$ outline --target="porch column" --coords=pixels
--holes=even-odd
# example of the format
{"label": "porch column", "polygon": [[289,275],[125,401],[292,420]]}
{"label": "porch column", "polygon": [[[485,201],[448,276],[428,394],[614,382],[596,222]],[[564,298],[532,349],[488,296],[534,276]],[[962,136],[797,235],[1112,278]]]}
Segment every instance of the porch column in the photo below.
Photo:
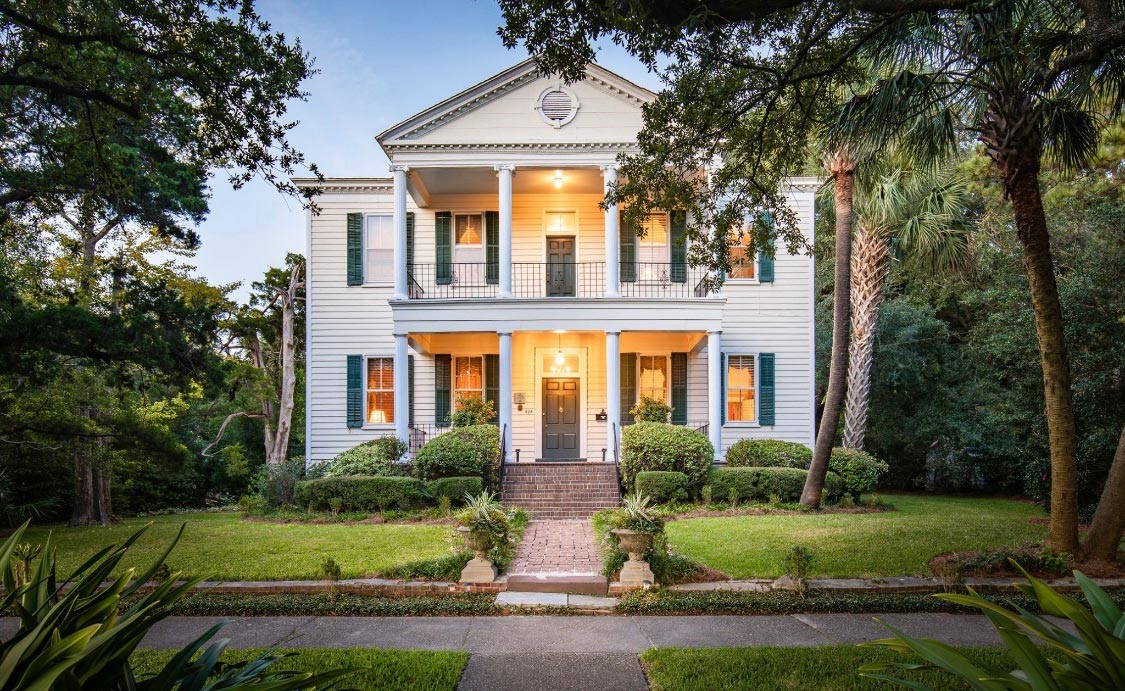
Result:
{"label": "porch column", "polygon": [[514,165],[498,165],[494,168],[498,171],[499,188],[499,297],[504,298],[511,297],[512,293],[512,180],[514,169]]}
{"label": "porch column", "polygon": [[393,300],[404,300],[407,296],[407,232],[406,175],[409,167],[398,165],[392,165],[391,170],[393,177],[393,208],[394,242],[393,249],[394,271]]}
{"label": "porch column", "polygon": [[[605,277],[606,282],[605,291],[605,297],[619,297],[619,270],[620,266],[619,253],[619,227],[618,208],[615,203],[606,208],[604,225],[605,241],[604,239],[606,268]],[[615,165],[603,165],[604,191],[608,192],[612,184],[616,182],[617,172]]]}
{"label": "porch column", "polygon": [[708,331],[707,344],[708,386],[708,423],[709,437],[714,449],[716,459],[723,457],[721,444],[723,395],[722,388],[721,330],[712,330]]}
{"label": "porch column", "polygon": [[606,331],[606,386],[607,440],[609,454],[613,453],[615,447],[612,435],[616,432],[619,442],[620,436],[621,415],[620,390],[620,362],[619,331]]}
{"label": "porch column", "polygon": [[409,370],[406,334],[394,334],[395,346],[393,366],[393,381],[395,394],[393,399],[394,413],[395,436],[404,443],[409,443]]}
{"label": "porch column", "polygon": [[505,462],[511,457],[512,449],[512,334],[508,332],[499,332],[499,397],[498,401],[499,411],[499,423],[504,434]]}

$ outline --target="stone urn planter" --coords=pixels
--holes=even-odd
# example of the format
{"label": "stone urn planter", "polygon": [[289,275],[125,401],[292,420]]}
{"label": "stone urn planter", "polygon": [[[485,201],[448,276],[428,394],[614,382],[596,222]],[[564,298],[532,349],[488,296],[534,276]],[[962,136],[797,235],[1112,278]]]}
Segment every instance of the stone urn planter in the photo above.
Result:
{"label": "stone urn planter", "polygon": [[620,547],[628,553],[629,558],[621,570],[619,580],[622,586],[631,587],[643,587],[655,584],[655,577],[649,565],[643,558],[644,554],[652,545],[653,536],[648,533],[622,528],[610,531],[618,540]]}
{"label": "stone urn planter", "polygon": [[491,561],[487,558],[486,553],[491,547],[491,534],[484,530],[475,530],[461,525],[457,530],[461,534],[466,548],[474,553],[473,557],[462,571],[460,577],[460,583],[490,583],[495,580],[496,570]]}

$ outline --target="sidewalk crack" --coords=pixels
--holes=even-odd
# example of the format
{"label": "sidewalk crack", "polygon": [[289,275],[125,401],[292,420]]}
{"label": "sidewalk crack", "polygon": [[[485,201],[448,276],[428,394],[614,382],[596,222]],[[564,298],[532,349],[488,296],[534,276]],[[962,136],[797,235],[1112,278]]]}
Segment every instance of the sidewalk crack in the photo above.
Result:
{"label": "sidewalk crack", "polygon": [[838,643],[842,643],[847,642],[842,639],[833,636],[820,627],[810,618],[807,615],[798,613],[790,615],[790,617],[815,631],[830,641]]}

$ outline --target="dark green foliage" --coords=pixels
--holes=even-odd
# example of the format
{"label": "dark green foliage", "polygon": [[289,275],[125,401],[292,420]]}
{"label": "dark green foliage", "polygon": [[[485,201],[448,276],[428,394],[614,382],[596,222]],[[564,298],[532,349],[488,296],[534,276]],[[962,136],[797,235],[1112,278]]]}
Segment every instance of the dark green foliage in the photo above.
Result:
{"label": "dark green foliage", "polygon": [[783,567],[785,575],[799,582],[804,582],[815,559],[813,552],[807,548],[799,545],[795,545],[788,550],[784,556]]}
{"label": "dark green foliage", "polygon": [[332,499],[337,498],[342,501],[341,508],[345,511],[383,511],[387,509],[407,509],[416,508],[430,501],[424,484],[417,479],[401,477],[355,476],[343,476],[302,481],[296,484],[295,501],[298,506],[318,511],[330,510]]}
{"label": "dark green foliage", "polygon": [[673,409],[662,400],[653,398],[646,396],[642,396],[637,404],[630,409],[630,413],[636,422],[657,422],[664,423],[668,422]]}
{"label": "dark green foliage", "polygon": [[367,441],[337,455],[334,459],[318,467],[319,474],[326,477],[354,475],[394,475],[393,465],[406,454],[407,449],[406,444],[392,435],[388,435]]}
{"label": "dark green foliage", "polygon": [[490,468],[497,462],[499,453],[499,430],[495,425],[486,424],[457,428],[433,438],[425,444],[415,457],[413,471],[416,477],[426,480],[449,477],[481,476],[486,468]]}
{"label": "dark green foliage", "polygon": [[[741,468],[716,468],[711,470],[707,477],[707,483],[712,489],[712,496],[718,500],[724,500],[734,492],[740,501],[768,501],[772,497],[777,497],[783,502],[794,502],[799,500],[807,475],[807,470],[795,468],[764,467],[766,468],[745,467]],[[824,486],[830,500],[838,499],[844,493],[844,483],[838,475],[831,471],[826,474]]]}
{"label": "dark green foliage", "polygon": [[458,582],[462,571],[473,557],[472,552],[462,551],[450,555],[414,561],[398,565],[381,573],[382,577],[406,580],[425,580],[452,583]]}
{"label": "dark green foliage", "polygon": [[857,499],[861,493],[874,491],[878,487],[879,478],[888,471],[889,467],[886,463],[865,452],[838,447],[832,450],[829,463],[829,469],[843,480],[845,491]]}
{"label": "dark green foliage", "polygon": [[699,571],[699,565],[692,560],[672,552],[663,529],[663,521],[658,518],[649,518],[640,522],[630,517],[624,509],[614,509],[598,512],[593,518],[593,526],[599,541],[599,548],[602,564],[602,574],[610,579],[615,578],[628,559],[628,554],[621,549],[617,538],[610,531],[619,527],[653,533],[653,543],[644,555],[659,585],[669,585],[690,580]]}
{"label": "dark green foliage", "polygon": [[297,486],[304,477],[305,469],[305,457],[295,457],[277,465],[263,465],[258,477],[258,493],[266,502],[269,507],[276,507],[295,504],[296,499],[295,492]]}
{"label": "dark green foliage", "polygon": [[812,459],[812,450],[804,444],[770,439],[743,439],[730,446],[725,455],[726,464],[730,467],[783,467],[807,469]]}
{"label": "dark green foliage", "polygon": [[686,474],[674,471],[642,471],[636,475],[635,482],[637,493],[650,497],[654,503],[663,503],[687,500],[689,483]]}
{"label": "dark green foliage", "polygon": [[472,496],[479,495],[483,490],[482,477],[449,477],[433,480],[426,484],[429,493],[435,500],[447,496],[453,506],[463,504],[466,500],[466,496]]}
{"label": "dark green foliage", "polygon": [[200,592],[192,595],[177,603],[172,613],[181,616],[455,616],[484,616],[501,614],[501,608],[494,602],[495,596],[491,594],[465,594],[438,596],[389,597],[340,593],[248,595]]}
{"label": "dark green foliage", "polygon": [[453,427],[458,428],[490,424],[496,417],[496,412],[492,402],[477,395],[459,396],[457,402],[457,408],[453,414],[451,419]]}
{"label": "dark green foliage", "polygon": [[621,473],[626,487],[632,488],[637,474],[642,471],[677,471],[685,474],[692,488],[700,486],[714,459],[714,450],[708,438],[697,431],[684,427],[658,422],[639,422],[622,429],[622,444]]}

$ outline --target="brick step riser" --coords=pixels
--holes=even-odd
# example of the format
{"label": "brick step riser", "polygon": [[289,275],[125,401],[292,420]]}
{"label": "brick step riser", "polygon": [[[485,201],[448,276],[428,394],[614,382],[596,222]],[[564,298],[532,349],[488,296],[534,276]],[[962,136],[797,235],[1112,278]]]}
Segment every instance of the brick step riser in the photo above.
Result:
{"label": "brick step riser", "polygon": [[584,495],[611,496],[620,496],[618,491],[607,489],[586,489],[574,491],[556,490],[528,489],[507,487],[503,489],[503,494],[508,495],[551,496]]}

